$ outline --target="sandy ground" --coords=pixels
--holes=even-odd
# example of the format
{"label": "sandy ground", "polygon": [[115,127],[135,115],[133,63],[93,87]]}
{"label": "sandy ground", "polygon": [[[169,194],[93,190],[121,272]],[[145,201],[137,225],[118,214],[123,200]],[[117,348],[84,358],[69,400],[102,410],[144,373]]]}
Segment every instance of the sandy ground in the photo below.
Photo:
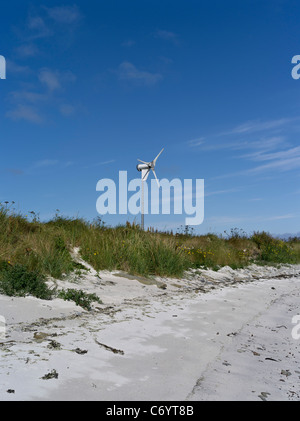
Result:
{"label": "sandy ground", "polygon": [[6,319],[5,330],[0,337],[0,400],[47,400],[154,401],[249,400],[300,400],[300,377],[299,340],[292,338],[293,316],[300,314],[300,265],[275,268],[252,266],[243,270],[224,268],[217,272],[206,270],[191,271],[183,280],[131,278],[124,274],[104,272],[97,273],[86,264],[87,272],[60,281],[50,280],[59,288],[76,288],[98,293],[104,304],[95,304],[92,311],[88,312],[72,303],[61,300],[45,301],[31,297],[15,298],[0,296],[0,315]]}

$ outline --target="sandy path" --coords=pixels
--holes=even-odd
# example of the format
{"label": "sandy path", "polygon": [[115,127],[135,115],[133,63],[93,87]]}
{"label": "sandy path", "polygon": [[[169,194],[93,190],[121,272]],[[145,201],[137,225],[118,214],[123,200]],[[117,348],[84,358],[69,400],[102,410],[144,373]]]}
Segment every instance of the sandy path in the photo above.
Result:
{"label": "sandy path", "polygon": [[[300,371],[299,350],[300,340],[292,339],[292,316],[299,314],[300,277],[285,279],[272,279],[255,281],[215,289],[205,294],[193,291],[169,294],[153,285],[147,286],[135,283],[133,288],[140,288],[140,294],[116,306],[104,306],[100,312],[88,313],[69,303],[58,301],[49,303],[31,298],[15,299],[0,297],[0,312],[8,319],[8,334],[0,347],[0,400],[155,400],[299,400],[300,393],[299,382]],[[121,280],[124,289],[134,284],[130,280]],[[53,373],[51,379],[43,379],[44,375]]]}

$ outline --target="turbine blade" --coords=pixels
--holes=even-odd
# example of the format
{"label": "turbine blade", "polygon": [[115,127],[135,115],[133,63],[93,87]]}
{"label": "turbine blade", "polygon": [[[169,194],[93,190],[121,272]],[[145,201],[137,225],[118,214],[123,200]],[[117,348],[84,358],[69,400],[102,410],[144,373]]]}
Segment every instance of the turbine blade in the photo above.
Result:
{"label": "turbine blade", "polygon": [[142,175],[142,180],[147,180],[150,170],[149,168],[148,170],[144,170],[142,171],[146,171],[144,175],[143,177]]}
{"label": "turbine blade", "polygon": [[160,186],[158,179],[154,170],[153,168],[152,170],[158,185],[159,188]]}
{"label": "turbine blade", "polygon": [[164,148],[163,148],[152,162],[153,162],[153,163],[155,167],[156,162],[158,158],[161,154],[163,152]]}
{"label": "turbine blade", "polygon": [[148,163],[139,159],[137,159],[138,161],[143,163],[147,165],[148,165]]}

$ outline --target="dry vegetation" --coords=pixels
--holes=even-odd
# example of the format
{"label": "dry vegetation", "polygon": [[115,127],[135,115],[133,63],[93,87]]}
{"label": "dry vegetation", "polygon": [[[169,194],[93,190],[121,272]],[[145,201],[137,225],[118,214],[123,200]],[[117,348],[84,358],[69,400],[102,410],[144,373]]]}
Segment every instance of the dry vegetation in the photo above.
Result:
{"label": "dry vegetation", "polygon": [[33,211],[29,217],[18,214],[6,205],[0,208],[0,291],[4,281],[8,286],[13,272],[17,272],[22,280],[21,272],[28,273],[42,280],[48,275],[58,278],[79,268],[72,258],[70,252],[74,247],[79,247],[82,258],[92,265],[97,270],[123,270],[133,274],[181,277],[186,269],[193,267],[208,267],[216,270],[226,264],[234,268],[243,267],[253,262],[261,264],[300,263],[300,238],[295,238],[284,241],[274,238],[266,232],[257,232],[248,237],[242,230],[234,229],[221,236],[216,234],[196,235],[187,227],[180,233],[150,231],[144,232],[137,226],[128,223],[124,226],[106,227],[100,218],[92,223],[81,219],[64,218],[58,214],[49,222],[40,222]]}

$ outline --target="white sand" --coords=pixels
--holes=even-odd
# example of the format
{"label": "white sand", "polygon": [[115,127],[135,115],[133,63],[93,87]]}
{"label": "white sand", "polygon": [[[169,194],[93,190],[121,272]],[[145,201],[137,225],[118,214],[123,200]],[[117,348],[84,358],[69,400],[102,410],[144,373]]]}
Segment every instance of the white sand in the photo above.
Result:
{"label": "white sand", "polygon": [[[30,297],[22,298],[0,297],[0,314],[6,318],[7,326],[6,337],[0,340],[0,400],[106,400],[113,401],[136,400],[154,401],[169,400],[300,400],[300,381],[299,341],[292,338],[292,317],[300,313],[299,303],[300,287],[300,266],[284,266],[278,269],[253,266],[247,269],[235,271],[225,267],[218,272],[208,271],[192,272],[183,280],[159,279],[157,284],[145,285],[143,278],[139,281],[104,272],[100,273],[101,280],[92,269],[81,278],[55,282],[59,287],[84,289],[88,292],[96,292],[103,301],[102,305],[96,304],[92,312],[85,311],[73,303],[60,300],[44,301]],[[59,378],[41,379],[55,369]]]}

